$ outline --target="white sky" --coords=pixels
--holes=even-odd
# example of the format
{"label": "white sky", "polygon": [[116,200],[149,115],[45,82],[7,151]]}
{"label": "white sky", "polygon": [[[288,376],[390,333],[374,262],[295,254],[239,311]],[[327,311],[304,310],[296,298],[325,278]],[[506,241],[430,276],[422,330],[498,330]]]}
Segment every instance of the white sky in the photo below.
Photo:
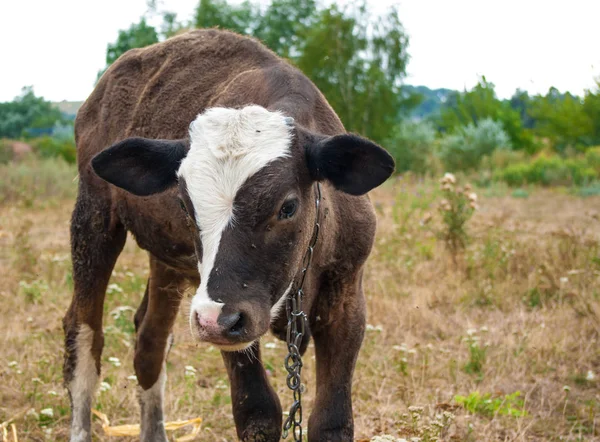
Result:
{"label": "white sky", "polygon": [[[403,23],[410,37],[408,74],[407,83],[411,84],[460,89],[473,87],[481,73],[494,83],[499,97],[508,97],[519,87],[534,93],[545,93],[550,86],[578,94],[595,86],[594,79],[600,77],[600,0],[367,0],[370,8],[378,12],[393,4],[398,4]],[[91,92],[97,73],[104,66],[106,43],[115,41],[119,30],[137,22],[146,9],[146,0],[105,0],[101,2],[85,0],[0,0],[0,13],[0,101],[12,100],[24,85],[33,85],[36,93],[50,100],[83,100]],[[177,12],[179,19],[190,18],[199,0],[163,0],[163,8]],[[353,0],[340,0],[347,4]]]}

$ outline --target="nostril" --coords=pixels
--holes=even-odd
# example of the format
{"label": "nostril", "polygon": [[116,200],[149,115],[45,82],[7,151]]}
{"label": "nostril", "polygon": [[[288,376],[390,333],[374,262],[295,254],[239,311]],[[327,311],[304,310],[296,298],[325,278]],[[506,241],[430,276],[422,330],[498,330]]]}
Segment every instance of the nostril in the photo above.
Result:
{"label": "nostril", "polygon": [[241,313],[234,313],[229,315],[221,316],[219,321],[228,336],[233,337],[241,335],[245,324],[245,316]]}
{"label": "nostril", "polygon": [[239,316],[238,320],[230,327],[229,332],[230,335],[240,335],[245,325],[245,317],[244,315],[240,313]]}

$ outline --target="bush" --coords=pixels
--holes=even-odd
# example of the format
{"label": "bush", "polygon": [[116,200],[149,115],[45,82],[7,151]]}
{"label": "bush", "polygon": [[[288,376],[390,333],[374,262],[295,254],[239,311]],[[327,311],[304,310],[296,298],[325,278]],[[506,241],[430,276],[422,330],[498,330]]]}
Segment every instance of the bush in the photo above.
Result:
{"label": "bush", "polygon": [[598,178],[598,172],[593,168],[589,164],[584,158],[576,158],[564,159],[558,156],[540,156],[529,162],[523,162],[511,165],[504,169],[498,170],[494,173],[494,178],[505,182],[511,186],[521,186],[525,184],[537,184],[545,186],[558,185],[584,185],[592,182]]}
{"label": "bush", "polygon": [[76,149],[74,140],[69,138],[55,138],[46,136],[31,140],[31,142],[36,152],[43,158],[54,158],[59,157],[69,163],[75,163],[76,159]]}
{"label": "bush", "polygon": [[432,149],[436,134],[435,129],[431,123],[423,121],[402,121],[395,129],[391,137],[386,141],[385,145],[396,161],[396,172],[401,173],[409,170],[421,175],[426,173],[429,169],[428,162]]}
{"label": "bush", "polygon": [[587,150],[585,154],[585,159],[588,165],[592,168],[600,175],[600,146],[595,146],[597,147],[592,147]]}
{"label": "bush", "polygon": [[0,139],[0,165],[8,163],[12,158],[12,151],[9,144],[7,140],[3,139]]}
{"label": "bush", "polygon": [[46,201],[50,199],[57,199],[74,198],[77,190],[77,184],[74,179],[78,174],[75,166],[66,162],[61,158],[52,158],[42,159],[32,156],[21,162],[0,165],[0,204],[19,202],[29,206],[36,200]]}
{"label": "bush", "polygon": [[455,171],[462,170],[466,171],[478,168],[483,158],[491,155],[498,149],[511,149],[510,139],[503,129],[501,123],[495,121],[490,119],[484,119],[476,125],[470,124],[462,129],[459,133],[447,136],[441,141],[440,154],[442,160],[448,169]]}

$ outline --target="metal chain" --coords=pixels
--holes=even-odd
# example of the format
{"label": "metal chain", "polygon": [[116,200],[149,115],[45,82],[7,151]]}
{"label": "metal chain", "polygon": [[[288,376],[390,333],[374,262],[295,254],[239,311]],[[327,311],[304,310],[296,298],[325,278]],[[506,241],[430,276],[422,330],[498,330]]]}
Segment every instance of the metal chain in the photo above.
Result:
{"label": "metal chain", "polygon": [[305,334],[306,315],[302,308],[302,301],[304,294],[303,289],[305,278],[311,263],[314,250],[319,236],[320,226],[320,215],[321,193],[320,185],[317,181],[316,190],[316,215],[314,232],[306,254],[304,255],[300,282],[294,294],[288,298],[286,305],[287,319],[288,319],[286,340],[288,349],[288,354],[285,359],[285,367],[288,373],[286,381],[288,388],[293,391],[293,403],[290,408],[288,416],[283,426],[283,439],[287,438],[291,428],[293,439],[296,442],[302,442],[303,431],[302,426],[302,408],[301,399],[305,388],[301,381],[301,370],[303,365],[299,347]]}

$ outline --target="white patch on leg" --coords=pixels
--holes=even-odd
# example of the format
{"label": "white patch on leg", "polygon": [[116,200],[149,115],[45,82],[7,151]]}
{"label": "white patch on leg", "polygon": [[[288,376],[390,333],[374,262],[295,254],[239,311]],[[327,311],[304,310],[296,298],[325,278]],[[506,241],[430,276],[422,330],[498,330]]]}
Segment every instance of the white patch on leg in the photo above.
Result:
{"label": "white patch on leg", "polygon": [[82,324],[79,329],[76,339],[76,365],[73,375],[73,379],[68,386],[72,400],[72,407],[71,442],[85,442],[91,440],[90,428],[91,416],[90,417],[92,399],[97,387],[99,378],[96,368],[96,363],[91,353],[94,331],[86,324]]}
{"label": "white patch on leg", "polygon": [[278,112],[271,112],[260,106],[248,106],[241,109],[219,108],[212,108],[199,115],[190,126],[190,149],[178,171],[178,176],[184,178],[200,232],[203,250],[203,261],[199,265],[201,283],[191,303],[190,318],[190,326],[195,327],[195,313],[202,313],[202,308],[220,308],[224,305],[217,299],[212,299],[207,289],[209,278],[212,271],[223,232],[229,226],[235,226],[235,220],[233,203],[240,187],[252,176],[274,160],[291,155],[291,128],[285,116]]}
{"label": "white patch on leg", "polygon": [[293,281],[288,287],[284,293],[279,299],[273,306],[270,311],[270,318],[272,323],[279,317],[285,306],[288,296],[293,284]]}
{"label": "white patch on leg", "polygon": [[145,391],[140,386],[140,392],[139,397],[141,408],[141,441],[167,441],[164,426],[164,396],[167,377],[166,370],[166,361],[168,353],[173,341],[173,335],[170,335],[164,351],[163,361],[160,373],[154,385]]}

